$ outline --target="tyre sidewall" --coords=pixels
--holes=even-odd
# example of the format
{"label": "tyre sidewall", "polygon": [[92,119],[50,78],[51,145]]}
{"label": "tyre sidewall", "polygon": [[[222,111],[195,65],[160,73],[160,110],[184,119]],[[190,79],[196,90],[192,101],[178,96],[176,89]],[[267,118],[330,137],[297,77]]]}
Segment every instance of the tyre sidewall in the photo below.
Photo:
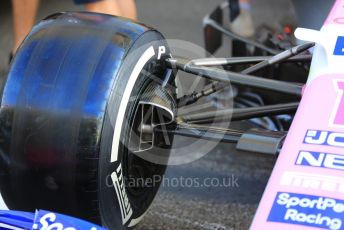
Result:
{"label": "tyre sidewall", "polygon": [[[123,175],[123,166],[125,158],[126,140],[130,126],[129,118],[133,113],[137,105],[138,99],[132,100],[133,96],[140,95],[144,86],[147,85],[147,74],[142,74],[137,78],[134,86],[130,92],[125,92],[131,75],[135,67],[144,53],[150,49],[154,48],[154,54],[145,64],[144,69],[151,71],[155,71],[150,68],[163,68],[164,64],[163,61],[169,53],[166,42],[158,32],[154,31],[149,31],[142,35],[133,45],[128,52],[122,63],[117,77],[115,81],[107,107],[101,139],[99,170],[99,201],[102,224],[111,229],[126,229],[134,226],[139,222],[147,210],[158,189],[153,190],[145,199],[147,200],[140,204],[132,204],[133,200],[128,196],[123,178],[128,175]],[[122,124],[116,123],[122,101],[125,93],[130,93],[130,100],[126,105],[124,120]],[[114,135],[120,132],[120,139],[117,154],[114,153],[113,148]],[[162,45],[166,48],[166,54],[158,60],[159,54],[159,49]],[[117,160],[113,162],[111,158],[113,154],[117,155]],[[161,165],[161,173],[165,171],[165,166]],[[140,209],[133,208],[141,205]],[[163,75],[154,77],[162,78]]]}

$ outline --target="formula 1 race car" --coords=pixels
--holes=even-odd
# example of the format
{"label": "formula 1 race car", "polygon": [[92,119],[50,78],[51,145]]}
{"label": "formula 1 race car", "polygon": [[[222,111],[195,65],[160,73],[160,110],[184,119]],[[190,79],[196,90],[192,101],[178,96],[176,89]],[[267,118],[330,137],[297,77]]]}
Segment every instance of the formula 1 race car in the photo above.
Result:
{"label": "formula 1 race car", "polygon": [[[325,198],[321,186],[305,186],[300,176],[326,174],[333,177],[331,181],[343,176],[343,171],[338,170],[342,154],[341,119],[331,112],[338,104],[334,103],[338,89],[332,88],[332,80],[340,83],[344,73],[339,67],[339,54],[330,50],[342,44],[337,41],[344,26],[331,22],[341,13],[336,11],[344,2],[337,0],[328,23],[323,28],[331,33],[302,29],[295,30],[297,37],[309,42],[297,43],[290,29],[279,31],[261,30],[251,39],[236,34],[222,25],[224,10],[229,10],[234,21],[236,12],[235,1],[226,2],[204,19],[204,32],[207,51],[212,55],[221,45],[222,35],[232,37],[232,54],[225,58],[213,58],[191,59],[177,56],[171,52],[167,41],[158,31],[139,23],[103,14],[74,12],[60,13],[49,16],[36,25],[20,47],[12,62],[8,77],[3,88],[0,115],[0,209],[9,210],[33,211],[38,208],[75,216],[101,225],[111,229],[127,229],[136,226],[146,213],[158,190],[161,180],[151,179],[163,176],[170,157],[174,136],[187,136],[211,141],[235,144],[238,150],[265,154],[280,155],[253,224],[252,229],[273,229],[285,222],[295,226],[305,224],[299,218],[283,221],[278,213],[285,214],[292,206],[296,211],[301,209],[295,198],[319,199],[331,198],[340,204],[340,192],[331,190]],[[179,71],[202,77],[207,84],[200,90],[181,96],[175,79]],[[205,110],[199,102],[210,95],[211,100],[219,100],[219,94],[228,95],[232,106],[219,109]],[[323,164],[313,168],[326,152],[335,153],[331,166],[337,166],[337,171],[330,167],[321,172]],[[254,128],[244,131],[223,125],[233,121],[249,120]],[[326,221],[310,222],[304,225],[314,227],[329,227]],[[327,87],[332,93],[322,95],[320,87]],[[281,206],[289,198],[294,198],[295,203]],[[292,181],[298,176],[301,181],[298,186]],[[319,177],[319,183],[326,183],[326,178]],[[325,80],[323,75],[337,73]],[[286,179],[285,173],[289,173],[292,183]],[[317,212],[325,217],[326,209]],[[325,100],[334,105],[323,106]],[[334,116],[334,124],[326,122]],[[330,43],[324,46],[327,35]],[[309,189],[306,196],[302,189]],[[313,54],[308,50],[315,46]],[[305,213],[313,213],[310,207]]]}

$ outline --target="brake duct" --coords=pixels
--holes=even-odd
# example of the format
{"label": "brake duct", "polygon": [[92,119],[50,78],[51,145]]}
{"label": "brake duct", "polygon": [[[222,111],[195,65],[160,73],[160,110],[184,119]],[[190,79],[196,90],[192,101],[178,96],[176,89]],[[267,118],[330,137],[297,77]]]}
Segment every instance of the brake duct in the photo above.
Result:
{"label": "brake duct", "polygon": [[153,148],[157,139],[154,131],[156,127],[164,131],[159,134],[162,134],[166,144],[170,145],[168,136],[168,132],[166,126],[174,123],[175,119],[175,115],[177,110],[177,106],[171,89],[162,86],[155,82],[150,83],[141,96],[136,112],[130,134],[129,148],[132,152],[136,153],[149,150]]}

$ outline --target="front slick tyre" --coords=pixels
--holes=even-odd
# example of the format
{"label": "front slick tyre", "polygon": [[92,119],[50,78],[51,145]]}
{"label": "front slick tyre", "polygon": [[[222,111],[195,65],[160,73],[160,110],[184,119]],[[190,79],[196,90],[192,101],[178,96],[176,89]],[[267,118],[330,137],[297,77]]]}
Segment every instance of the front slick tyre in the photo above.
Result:
{"label": "front slick tyre", "polygon": [[[173,137],[167,136],[167,144],[162,137],[155,137],[158,148],[145,151],[139,151],[137,155],[132,153],[128,147],[130,144],[128,139],[132,137],[133,128],[135,121],[142,111],[140,104],[143,100],[145,102],[151,98],[150,93],[158,94],[162,92],[161,98],[168,104],[162,112],[164,118],[160,123],[164,122],[173,127],[172,121],[175,113],[175,107],[174,94],[172,89],[165,88],[164,93],[160,88],[163,83],[162,79],[157,81],[157,76],[166,77],[166,71],[159,68],[163,67],[157,61],[159,54],[159,50],[165,49],[166,45],[158,33],[153,32],[142,37],[133,47],[124,61],[122,71],[119,78],[125,81],[114,85],[113,94],[110,99],[105,119],[104,128],[102,135],[101,152],[100,167],[100,203],[101,215],[106,226],[117,226],[121,223],[130,228],[136,225],[143,217],[147,211],[157,192],[165,170]],[[128,77],[130,72],[134,73],[136,68],[141,65],[144,65],[143,69],[137,78],[132,74]],[[120,219],[114,217],[113,213],[119,212],[120,209],[121,215],[116,214]],[[125,104],[125,111],[120,107]],[[133,85],[130,95],[130,85]],[[130,82],[136,79],[134,84]],[[113,198],[117,196],[117,200]]]}
{"label": "front slick tyre", "polygon": [[[42,209],[70,215],[101,224],[110,229],[126,229],[134,227],[142,218],[147,211],[156,194],[166,167],[172,141],[172,137],[168,135],[140,134],[145,115],[150,114],[151,127],[163,124],[174,126],[175,102],[175,92],[170,84],[173,80],[172,71],[165,66],[165,59],[170,55],[166,42],[160,33],[145,26],[111,16],[91,13],[61,13],[50,16],[35,26],[23,43],[14,58],[4,90],[0,112],[1,132],[3,139],[0,144],[3,154],[0,160],[1,169],[0,182],[1,195],[9,209],[28,211]],[[157,119],[158,114],[164,121]]]}

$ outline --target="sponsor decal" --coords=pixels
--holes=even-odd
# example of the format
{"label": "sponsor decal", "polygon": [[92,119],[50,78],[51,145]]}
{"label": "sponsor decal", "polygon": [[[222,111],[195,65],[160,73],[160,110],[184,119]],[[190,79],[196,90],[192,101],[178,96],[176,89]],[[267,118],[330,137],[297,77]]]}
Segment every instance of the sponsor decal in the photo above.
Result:
{"label": "sponsor decal", "polygon": [[41,210],[41,211],[36,212],[35,217],[34,223],[32,228],[33,230],[37,229],[44,230],[75,230],[79,229],[92,230],[106,230],[103,228],[85,221],[80,220],[72,217],[70,217],[60,214],[50,212]]}
{"label": "sponsor decal", "polygon": [[344,209],[344,201],[342,200],[326,197],[315,196],[309,195],[292,193],[284,192],[278,192],[276,196],[275,200],[268,217],[268,221],[306,226],[335,230],[343,229]]}
{"label": "sponsor decal", "polygon": [[122,173],[122,169],[121,164],[120,164],[115,172],[112,173],[111,176],[116,192],[118,198],[119,204],[121,211],[123,224],[127,223],[131,216],[132,216],[133,212],[129,201],[125,190],[124,181]]}
{"label": "sponsor decal", "polygon": [[41,210],[36,210],[35,213],[28,212],[14,211],[6,210],[4,211],[0,210],[0,229],[4,229],[21,230],[25,229],[38,230],[81,230],[104,230],[106,229],[99,226],[83,220],[57,213]]}
{"label": "sponsor decal", "polygon": [[344,194],[344,182],[341,177],[321,175],[322,174],[292,172],[288,171],[283,173],[280,183],[283,186],[296,187],[300,188],[307,189],[319,190],[329,192],[338,192]]}
{"label": "sponsor decal", "polygon": [[297,157],[295,164],[298,165],[316,167],[326,168],[329,169],[344,170],[344,155],[333,154],[329,153],[318,152],[310,151],[300,151]]}
{"label": "sponsor decal", "polygon": [[338,55],[343,56],[344,54],[344,37],[342,36],[338,36],[337,39],[335,47],[333,54],[334,55]]}
{"label": "sponsor decal", "polygon": [[344,133],[326,131],[312,130],[307,130],[304,140],[304,144],[321,145],[339,147],[343,148],[344,146]]}

